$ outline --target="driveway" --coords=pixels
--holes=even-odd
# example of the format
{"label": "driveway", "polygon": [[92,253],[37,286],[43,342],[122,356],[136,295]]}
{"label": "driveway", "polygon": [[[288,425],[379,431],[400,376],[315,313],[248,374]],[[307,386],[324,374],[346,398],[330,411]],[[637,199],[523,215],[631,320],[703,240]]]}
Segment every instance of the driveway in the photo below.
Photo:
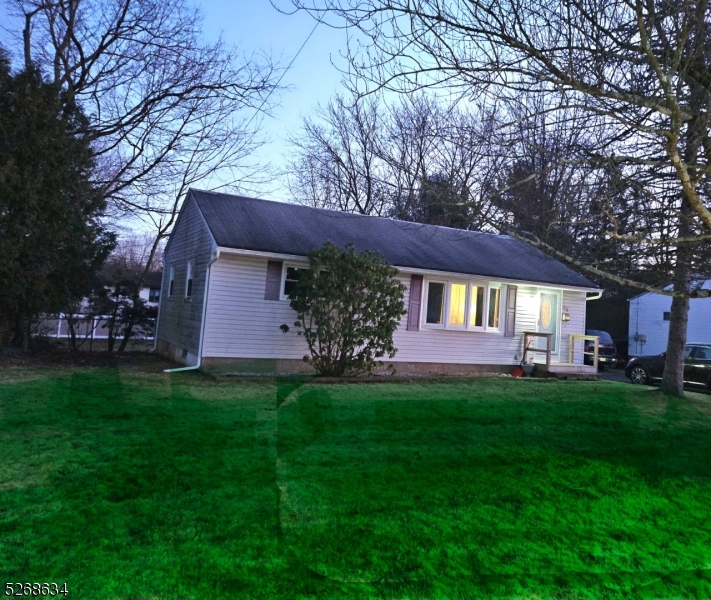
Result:
{"label": "driveway", "polygon": [[624,369],[618,368],[613,369],[606,366],[605,370],[599,371],[598,374],[601,380],[606,380],[620,382],[631,382],[626,376],[625,378]]}
{"label": "driveway", "polygon": [[[617,368],[613,369],[607,368],[603,371],[599,371],[598,374],[601,380],[605,380],[619,382],[631,383],[629,379],[625,376],[623,368]],[[691,384],[693,385],[685,385],[685,391],[705,393],[711,396],[711,391],[701,386]],[[658,385],[659,381],[656,381],[654,385]]]}

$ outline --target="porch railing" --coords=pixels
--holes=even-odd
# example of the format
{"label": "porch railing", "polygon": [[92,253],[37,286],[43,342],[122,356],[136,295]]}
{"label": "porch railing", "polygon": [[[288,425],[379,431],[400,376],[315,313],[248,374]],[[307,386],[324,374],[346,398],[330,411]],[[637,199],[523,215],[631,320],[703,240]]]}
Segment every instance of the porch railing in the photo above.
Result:
{"label": "porch railing", "polygon": [[[546,353],[546,369],[550,371],[552,347],[552,333],[535,332],[525,331],[523,333],[524,351],[524,355],[529,352],[540,353]],[[529,347],[529,337],[538,337],[546,339],[546,348],[544,349]]]}
{"label": "porch railing", "polygon": [[[597,370],[598,364],[599,336],[595,336],[580,334],[570,334],[570,339],[569,362],[574,364],[575,348],[575,343],[578,339],[583,341],[582,349],[583,361],[584,364],[584,356],[593,356],[593,365]],[[594,340],[594,348],[593,352],[585,352],[585,340]]]}

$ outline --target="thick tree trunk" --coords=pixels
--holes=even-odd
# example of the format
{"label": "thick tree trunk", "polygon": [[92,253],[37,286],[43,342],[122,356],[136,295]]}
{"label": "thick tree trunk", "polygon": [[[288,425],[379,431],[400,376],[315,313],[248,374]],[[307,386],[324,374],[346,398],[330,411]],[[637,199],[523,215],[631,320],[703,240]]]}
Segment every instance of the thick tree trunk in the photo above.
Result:
{"label": "thick tree trunk", "polygon": [[[674,296],[672,300],[666,360],[661,389],[668,395],[683,397],[684,393],[683,388],[685,352],[687,335],[688,315],[690,303],[689,296],[692,280],[693,246],[683,243],[677,245],[673,282],[674,291],[683,293],[684,297]],[[678,215],[678,237],[683,238],[693,237],[695,233],[692,225],[694,212],[691,202],[683,194]],[[701,136],[699,132],[701,125],[700,118],[698,117],[689,124],[685,153],[686,164],[693,164],[697,159]]]}
{"label": "thick tree trunk", "polygon": [[[673,282],[674,291],[683,293],[685,297],[674,296],[672,300],[669,330],[665,368],[661,385],[662,392],[674,396],[683,397],[683,377],[689,306],[690,302],[688,296],[691,287],[693,250],[686,244],[680,244],[677,248]],[[688,237],[692,235],[691,221],[693,210],[686,197],[682,197],[678,220],[679,237]]]}
{"label": "thick tree trunk", "polygon": [[[689,302],[689,297],[673,297],[671,309],[669,333],[665,366],[661,388],[666,394],[683,398],[683,377],[688,318]],[[681,282],[677,282],[675,277],[675,290],[680,289]],[[687,282],[686,289],[687,293],[689,286]]]}
{"label": "thick tree trunk", "polygon": [[[677,245],[673,283],[675,292],[682,292],[685,297],[674,297],[672,301],[666,360],[661,389],[667,394],[680,397],[684,395],[683,389],[684,367],[688,320],[688,314],[690,302],[688,296],[691,289],[694,252],[693,245],[682,243]],[[706,118],[698,112],[700,107],[708,104],[707,91],[693,79],[689,79],[691,89],[690,104],[697,113],[689,122],[685,134],[684,160],[688,166],[697,162],[701,141],[706,130]],[[693,226],[694,210],[687,196],[683,193],[678,216],[678,237],[683,238],[693,237],[696,233]],[[689,168],[689,175],[697,177],[696,168]]]}

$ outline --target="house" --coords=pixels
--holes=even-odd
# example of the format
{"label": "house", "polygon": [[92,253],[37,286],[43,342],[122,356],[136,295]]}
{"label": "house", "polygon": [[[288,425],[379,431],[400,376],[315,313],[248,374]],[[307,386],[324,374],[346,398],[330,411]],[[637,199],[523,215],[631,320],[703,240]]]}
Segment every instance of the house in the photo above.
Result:
{"label": "house", "polygon": [[[306,255],[329,240],[341,247],[352,241],[357,252],[367,249],[379,252],[399,270],[399,279],[405,286],[406,313],[393,337],[398,352],[391,362],[400,373],[439,372],[510,371],[522,358],[525,331],[550,334],[552,371],[589,372],[594,368],[582,365],[582,339],[575,342],[576,353],[570,361],[571,334],[584,335],[587,294],[600,297],[597,286],[568,267],[527,244],[510,237],[334,211],[190,189],[164,252],[164,272],[156,338],[156,351],[187,365],[232,372],[294,372],[311,368],[302,360],[308,349],[302,337],[297,336],[294,328],[286,335],[278,328],[282,323],[292,324],[295,318],[286,294],[300,268],[307,265]],[[544,361],[544,353],[537,353],[537,362]]]}
{"label": "house", "polygon": [[[648,292],[634,297],[629,300],[629,355],[633,356],[662,354],[667,348],[672,297]],[[687,340],[691,342],[698,342],[711,343],[711,297],[709,298],[698,298],[690,300]],[[711,280],[705,280],[699,283],[702,289],[711,289]]]}
{"label": "house", "polygon": [[[76,335],[81,338],[102,339],[108,339],[107,315],[99,315],[93,314],[89,298],[83,298],[77,309],[79,314],[72,314],[62,313],[41,318],[36,325],[36,333],[53,338],[70,338],[70,320],[76,319]],[[162,273],[158,271],[149,271],[145,276],[139,289],[139,297],[150,307],[157,307],[160,300]],[[150,332],[138,331],[133,335],[137,339],[153,340],[153,336]],[[122,271],[122,275],[137,278],[143,272],[127,269]]]}

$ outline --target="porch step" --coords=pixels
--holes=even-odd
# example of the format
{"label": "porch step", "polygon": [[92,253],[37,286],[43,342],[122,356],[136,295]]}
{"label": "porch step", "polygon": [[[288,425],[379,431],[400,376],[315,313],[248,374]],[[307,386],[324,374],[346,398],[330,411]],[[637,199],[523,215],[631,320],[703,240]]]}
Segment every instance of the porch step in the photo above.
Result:
{"label": "porch step", "polygon": [[[578,380],[598,380],[599,376],[597,368],[591,365],[586,365],[567,363],[551,363],[548,373],[559,379]],[[545,363],[536,363],[537,369],[545,372],[546,368]]]}

